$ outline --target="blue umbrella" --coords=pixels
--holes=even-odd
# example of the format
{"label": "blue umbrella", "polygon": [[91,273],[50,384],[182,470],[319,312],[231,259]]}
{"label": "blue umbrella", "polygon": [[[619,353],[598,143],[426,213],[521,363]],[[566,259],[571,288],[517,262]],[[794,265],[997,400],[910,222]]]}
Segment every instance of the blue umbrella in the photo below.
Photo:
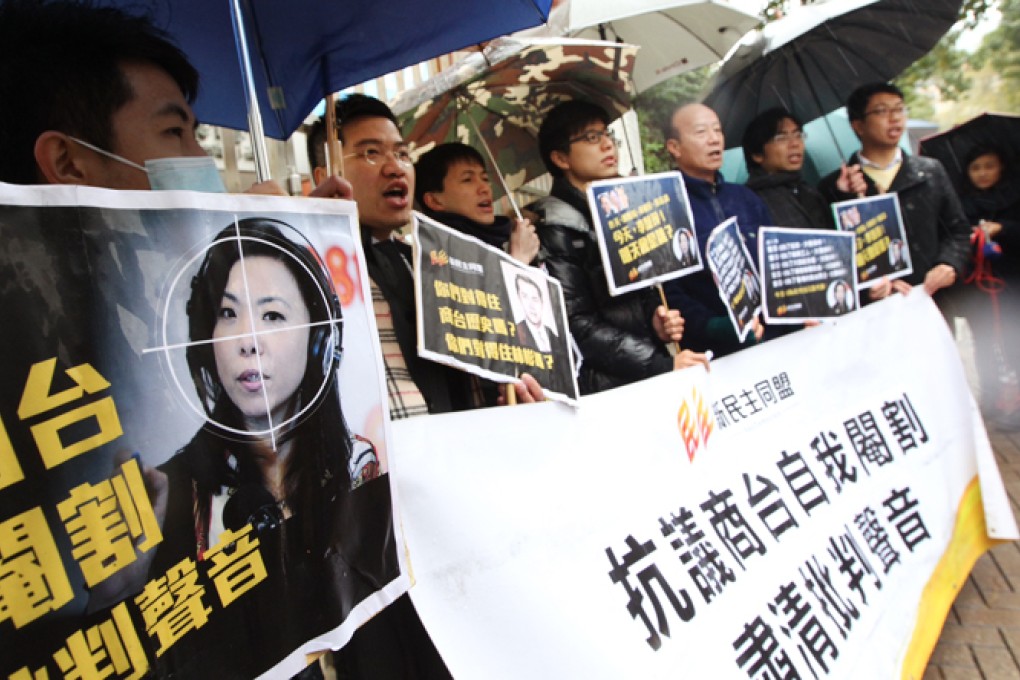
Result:
{"label": "blue umbrella", "polygon": [[[257,111],[250,122],[251,109],[241,65],[250,65],[254,97],[262,114],[261,127],[268,137],[287,139],[325,95],[443,54],[544,22],[552,0],[501,0],[492,3],[475,0],[389,0],[385,2],[357,0],[100,0],[134,14],[145,12],[175,40],[201,74],[201,88],[194,109],[201,122],[237,129],[252,129],[253,136],[259,135]],[[243,25],[237,35],[247,40],[235,40],[235,20],[239,16]],[[240,51],[246,42],[251,57],[246,59]]]}

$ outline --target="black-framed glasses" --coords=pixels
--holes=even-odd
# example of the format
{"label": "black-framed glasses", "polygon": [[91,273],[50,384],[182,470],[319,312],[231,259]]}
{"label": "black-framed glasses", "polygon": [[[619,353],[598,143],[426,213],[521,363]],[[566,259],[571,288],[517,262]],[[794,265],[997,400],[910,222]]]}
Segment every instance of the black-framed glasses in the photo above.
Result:
{"label": "black-framed glasses", "polygon": [[865,112],[864,116],[875,115],[885,118],[895,115],[905,117],[909,115],[909,109],[905,105],[901,105],[890,107],[882,105]]}
{"label": "black-framed glasses", "polygon": [[616,137],[609,129],[603,129],[601,130],[588,130],[569,139],[568,142],[572,144],[583,141],[592,145],[600,145],[604,138],[609,138],[615,146],[618,142]]}

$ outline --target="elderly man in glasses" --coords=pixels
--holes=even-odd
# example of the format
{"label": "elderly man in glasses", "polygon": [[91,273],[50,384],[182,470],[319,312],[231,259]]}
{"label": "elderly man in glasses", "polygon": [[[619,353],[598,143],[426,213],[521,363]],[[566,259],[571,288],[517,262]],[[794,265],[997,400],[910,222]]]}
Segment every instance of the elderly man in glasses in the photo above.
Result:
{"label": "elderly man in glasses", "polygon": [[615,139],[607,129],[609,117],[603,109],[589,102],[574,100],[555,106],[542,122],[539,133],[539,149],[544,162],[554,179],[550,195],[527,207],[536,214],[537,231],[542,245],[541,255],[550,274],[562,283],[570,330],[583,357],[578,376],[579,389],[584,394],[600,391],[698,363],[707,364],[707,357],[687,350],[672,358],[664,343],[680,341],[685,323],[679,312],[666,310],[648,288],[614,297],[610,295],[585,192],[589,182],[618,177],[618,151]]}
{"label": "elderly man in glasses", "polygon": [[[805,134],[799,120],[784,108],[772,108],[758,115],[748,126],[744,134],[742,146],[749,174],[746,186],[754,191],[766,204],[777,226],[800,228],[835,229],[833,214],[828,200],[802,179],[801,172],[805,158]],[[867,188],[862,174],[858,166],[849,167],[843,163],[837,185],[843,193],[863,194]]]}
{"label": "elderly man in glasses", "polygon": [[[860,165],[864,173],[868,196],[896,191],[898,195],[914,271],[906,278],[869,289],[873,298],[884,297],[895,290],[902,291],[909,287],[901,284],[922,285],[931,296],[951,286],[963,274],[969,255],[970,226],[947,174],[938,160],[904,154],[898,143],[907,128],[908,114],[901,91],[892,84],[878,82],[861,86],[850,95],[846,106],[851,125],[861,142],[861,149],[850,158],[850,165]],[[844,200],[855,197],[838,186],[839,172],[822,179],[819,188],[830,201]],[[946,298],[944,294],[935,297],[945,311]]]}

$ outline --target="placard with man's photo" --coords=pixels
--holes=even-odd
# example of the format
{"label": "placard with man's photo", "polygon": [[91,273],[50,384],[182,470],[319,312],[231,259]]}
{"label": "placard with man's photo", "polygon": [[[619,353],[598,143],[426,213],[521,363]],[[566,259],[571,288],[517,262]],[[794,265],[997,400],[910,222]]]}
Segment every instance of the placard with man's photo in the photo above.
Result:
{"label": "placard with man's photo", "polygon": [[856,263],[859,289],[868,289],[886,277],[893,279],[905,277],[913,272],[908,242],[897,193],[891,193],[834,203],[832,207],[837,225],[840,230],[856,234]]}
{"label": "placard with man's photo", "polygon": [[764,315],[766,322],[774,324],[800,324],[806,321],[838,317],[856,310],[859,305],[855,259],[855,236],[851,233],[828,230],[799,229],[780,227],[762,227],[759,232],[759,263],[763,288]]}
{"label": "placard with man's photo", "polygon": [[416,214],[415,239],[415,277],[418,307],[418,347],[420,356],[502,383],[518,380],[521,374],[528,373],[538,381],[549,398],[576,404],[579,393],[561,285],[541,270],[518,262],[502,251],[420,214]]}
{"label": "placard with man's photo", "polygon": [[588,185],[587,195],[610,292],[616,295],[673,279],[702,269],[703,265],[688,198],[679,172],[668,173],[595,181]]}

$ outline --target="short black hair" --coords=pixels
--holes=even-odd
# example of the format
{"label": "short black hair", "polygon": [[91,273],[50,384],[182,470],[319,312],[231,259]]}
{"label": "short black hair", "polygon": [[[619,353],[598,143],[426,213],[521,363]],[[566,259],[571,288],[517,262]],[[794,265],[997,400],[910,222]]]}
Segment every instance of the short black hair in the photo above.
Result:
{"label": "short black hair", "polygon": [[854,90],[849,96],[846,103],[846,109],[850,121],[863,120],[870,100],[875,94],[884,93],[904,98],[903,92],[895,85],[885,82],[873,82],[861,86]]}
{"label": "short black hair", "polygon": [[344,130],[345,126],[359,119],[373,117],[380,117],[388,119],[399,129],[399,121],[388,106],[380,100],[370,96],[357,93],[353,93],[346,96],[337,102],[336,113],[338,133],[341,142],[345,142],[344,137]]}
{"label": "short black hair", "polygon": [[979,158],[986,155],[993,155],[998,158],[1002,166],[1000,177],[1000,182],[1009,174],[1011,165],[1010,158],[1003,150],[989,144],[978,144],[967,152],[964,156],[962,166],[962,173],[961,182],[964,193],[972,193],[977,191],[977,190],[970,178],[969,168],[972,163]]}
{"label": "short black hair", "polygon": [[135,96],[121,69],[129,63],[151,64],[165,71],[178,85],[189,104],[198,92],[198,74],[181,50],[146,16],[129,14],[117,8],[97,6],[87,0],[4,0],[0,5],[0,177],[0,181],[24,185],[42,181],[34,156],[35,142],[42,133],[52,130],[75,136],[110,151],[116,136],[111,124],[114,114]]}
{"label": "short black hair", "polygon": [[781,107],[775,107],[762,112],[751,121],[745,131],[742,141],[742,145],[745,161],[749,170],[760,165],[752,157],[756,154],[761,155],[764,151],[764,145],[770,141],[779,131],[783,121],[788,119],[793,121],[799,129],[803,128],[801,121],[786,109]]}
{"label": "short black hair", "polygon": [[415,189],[415,199],[424,211],[429,212],[424,203],[424,194],[431,192],[442,192],[444,188],[444,182],[450,167],[456,163],[461,162],[476,164],[484,168],[486,167],[483,157],[477,150],[470,146],[459,142],[448,142],[437,146],[421,156],[415,165],[416,184]]}
{"label": "short black hair", "polygon": [[583,131],[593,122],[601,122],[607,126],[611,121],[608,113],[601,106],[582,100],[570,100],[557,105],[547,114],[540,127],[538,138],[541,157],[548,171],[555,177],[562,177],[565,173],[552,162],[551,155],[553,151],[569,153],[570,139]]}
{"label": "short black hair", "polygon": [[[376,98],[358,93],[351,93],[336,102],[335,107],[337,131],[341,144],[345,141],[343,137],[343,130],[346,125],[358,119],[369,117],[380,117],[388,119],[399,128],[399,123],[397,118],[386,104]],[[327,138],[325,116],[322,116],[312,124],[307,133],[306,144],[309,161],[312,168],[328,166],[325,147]]]}

